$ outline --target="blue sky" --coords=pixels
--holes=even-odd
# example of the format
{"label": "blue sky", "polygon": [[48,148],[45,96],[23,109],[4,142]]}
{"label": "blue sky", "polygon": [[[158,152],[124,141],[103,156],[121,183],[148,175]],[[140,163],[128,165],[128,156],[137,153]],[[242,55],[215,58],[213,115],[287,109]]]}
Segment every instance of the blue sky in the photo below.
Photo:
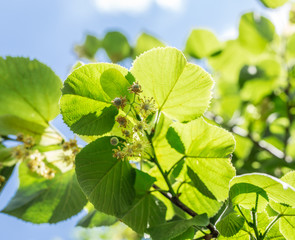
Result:
{"label": "blue sky", "polygon": [[[73,51],[74,44],[82,43],[86,33],[94,34],[99,37],[103,37],[106,32],[112,30],[122,31],[128,38],[131,43],[135,42],[137,36],[143,31],[153,34],[171,46],[182,49],[189,32],[194,28],[209,28],[223,39],[235,36],[237,33],[239,16],[243,13],[250,11],[255,11],[273,18],[280,31],[284,23],[284,17],[286,13],[286,7],[276,10],[267,10],[256,0],[145,0],[46,0],[39,1],[34,0],[0,0],[0,56],[21,56],[35,58],[49,66],[64,80],[77,58]],[[73,229],[77,221],[84,213],[64,222],[53,225],[44,224],[40,225],[34,225],[0,213],[1,239],[14,240],[18,239],[29,240],[62,240],[73,239]],[[4,207],[18,187],[17,176],[15,173],[0,196],[0,210]],[[67,135],[71,136],[70,131],[64,126],[60,117],[54,121],[54,125]]]}

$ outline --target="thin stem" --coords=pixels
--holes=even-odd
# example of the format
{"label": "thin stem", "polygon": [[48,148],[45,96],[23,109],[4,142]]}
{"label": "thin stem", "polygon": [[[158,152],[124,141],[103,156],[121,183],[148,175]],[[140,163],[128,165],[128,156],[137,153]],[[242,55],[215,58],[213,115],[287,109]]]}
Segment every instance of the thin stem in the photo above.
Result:
{"label": "thin stem", "polygon": [[253,227],[252,227],[255,233],[257,239],[261,239],[260,238],[257,226],[257,221],[256,217],[258,206],[259,194],[256,193],[256,198],[254,211],[252,211],[252,217],[253,223]]}
{"label": "thin stem", "polygon": [[262,240],[264,239],[269,231],[272,227],[277,221],[281,216],[282,216],[284,215],[280,214],[274,219],[272,219],[274,220],[270,222],[265,231],[262,237]]}
{"label": "thin stem", "polygon": [[152,160],[156,165],[161,173],[161,174],[163,177],[169,189],[169,190],[173,197],[177,196],[176,195],[176,193],[175,193],[171,184],[168,178],[167,174],[165,174],[161,166],[158,161],[156,155]]}
{"label": "thin stem", "polygon": [[174,168],[186,157],[184,156],[174,164],[169,170],[166,174],[167,174],[167,176],[171,173]]}
{"label": "thin stem", "polygon": [[249,227],[251,227],[251,225],[243,213],[238,205],[237,206],[237,207],[241,215],[242,215],[246,222]]}

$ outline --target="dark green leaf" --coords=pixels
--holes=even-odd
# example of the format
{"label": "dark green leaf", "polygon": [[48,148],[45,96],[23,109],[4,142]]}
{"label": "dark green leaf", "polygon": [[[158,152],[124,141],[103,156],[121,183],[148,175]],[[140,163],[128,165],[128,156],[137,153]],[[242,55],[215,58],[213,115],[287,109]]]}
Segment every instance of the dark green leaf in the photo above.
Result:
{"label": "dark green leaf", "polygon": [[79,184],[91,203],[92,203],[97,210],[120,218],[126,213],[133,203],[135,196],[134,184],[135,180],[135,171],[131,166],[128,161],[122,161],[112,157],[114,146],[110,144],[111,137],[104,137],[98,139],[84,147],[80,153],[76,157],[76,171]]}
{"label": "dark green leaf", "polygon": [[172,148],[173,148],[180,153],[185,154],[185,148],[178,134],[173,127],[170,127],[167,132],[166,137],[168,142]]}
{"label": "dark green leaf", "polygon": [[79,213],[83,208],[87,202],[85,197],[80,188],[73,170],[56,176],[52,179],[48,180],[42,177],[36,177],[31,174],[25,163],[22,163],[19,168],[20,184],[18,191],[2,212],[3,212],[21,219],[35,223],[55,223],[66,219]]}
{"label": "dark green leaf", "polygon": [[153,240],[164,240],[162,239],[168,240],[172,239],[182,234],[188,230],[191,226],[205,226],[209,224],[209,220],[206,214],[202,214],[195,217],[191,219],[186,220],[182,220],[167,222],[148,229],[148,232],[151,236]]}

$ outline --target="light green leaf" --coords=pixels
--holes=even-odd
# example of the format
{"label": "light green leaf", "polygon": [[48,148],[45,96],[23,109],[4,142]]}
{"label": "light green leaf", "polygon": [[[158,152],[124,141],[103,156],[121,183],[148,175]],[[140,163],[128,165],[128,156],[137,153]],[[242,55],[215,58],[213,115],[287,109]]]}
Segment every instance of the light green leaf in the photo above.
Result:
{"label": "light green leaf", "polygon": [[188,230],[191,226],[205,226],[209,224],[209,220],[206,214],[202,214],[195,217],[191,219],[185,220],[180,220],[168,222],[159,225],[148,229],[148,232],[151,236],[153,240],[161,240],[166,239],[164,240],[169,240],[178,236],[182,234]]}
{"label": "light green leaf", "polygon": [[217,52],[221,50],[221,44],[213,33],[210,31],[202,29],[193,29],[188,38],[186,43],[186,47],[185,51],[191,56],[195,58],[203,58],[208,57]]}
{"label": "light green leaf", "polygon": [[[281,203],[287,204],[291,206],[295,206],[295,189],[288,184],[272,176],[264,174],[258,173],[254,173],[250,174],[246,174],[233,178],[230,183],[231,189],[231,196],[233,203],[243,205],[243,207],[250,209],[250,208],[254,208],[255,204],[256,197],[256,193],[260,194],[259,195],[258,201],[267,201],[272,200],[276,202]],[[237,188],[234,192],[236,193],[240,190],[243,196],[243,197],[236,198],[237,194],[232,194],[232,188],[237,187]],[[248,192],[244,192],[246,188],[239,188],[243,185],[247,184],[254,187],[248,188]],[[264,196],[266,192],[267,196]]]}
{"label": "light green leaf", "polygon": [[194,64],[188,63],[182,52],[174,48],[169,47],[165,48],[157,48],[144,53],[137,58],[134,62],[131,71],[135,78],[142,86],[143,94],[149,97],[153,97],[155,100],[157,108],[166,115],[173,119],[181,121],[189,121],[197,118],[203,114],[208,107],[211,96],[211,89],[213,85],[213,81],[209,74],[200,67]]}
{"label": "light green leaf", "polygon": [[148,34],[144,33],[142,33],[137,39],[137,41],[134,49],[135,57],[140,55],[140,54],[153,48],[160,47],[165,47],[165,44],[160,41],[156,38]]}
{"label": "light green leaf", "polygon": [[122,161],[112,157],[115,147],[110,144],[111,137],[102,137],[89,144],[85,147],[82,150],[76,157],[76,171],[79,184],[91,203],[92,203],[97,210],[120,218],[126,213],[133,203],[135,196],[135,191],[133,187],[135,179],[135,171],[127,161]]}
{"label": "light green leaf", "polygon": [[27,167],[25,163],[22,163],[19,168],[20,185],[18,191],[2,212],[14,216],[23,220],[35,223],[55,223],[66,219],[79,213],[83,208],[87,202],[85,197],[80,188],[73,170],[56,176],[52,179],[48,180],[42,177],[37,177],[33,175]]}
{"label": "light green leaf", "polygon": [[114,217],[100,212],[95,210],[96,209],[91,209],[93,210],[90,210],[86,216],[85,216],[80,220],[79,221],[76,226],[78,226],[88,228],[104,226],[110,226],[117,222],[117,218]]}
{"label": "light green leaf", "polygon": [[268,43],[269,43],[274,39],[275,31],[274,25],[266,18],[257,14],[257,13],[250,12],[243,15],[242,16],[240,21],[239,30],[239,40],[243,46],[253,53],[257,53],[258,54],[262,52],[264,50]]}
{"label": "light green leaf", "polygon": [[[282,217],[280,217],[279,222],[279,228],[284,237],[288,240],[294,240],[295,232],[295,207],[289,207],[288,205],[284,204],[277,203],[271,202],[270,204],[272,208],[281,214],[282,214]],[[288,184],[289,184],[293,187],[295,187],[295,171],[293,171],[288,173],[281,178],[281,180]],[[291,195],[290,198],[292,197]]]}
{"label": "light green leaf", "polygon": [[281,69],[279,62],[274,59],[264,59],[256,65],[250,65],[252,66],[247,65],[242,68],[240,74],[239,82],[242,89],[240,93],[243,100],[252,102],[255,104],[259,103],[264,97],[272,93],[277,86],[278,88],[278,80],[280,79]]}
{"label": "light green leaf", "polygon": [[281,6],[285,4],[288,0],[260,0],[260,1],[265,7],[272,8],[276,8]]}
{"label": "light green leaf", "polygon": [[75,45],[75,50],[79,56],[81,59],[81,57],[85,57],[91,60],[93,60],[98,50],[101,46],[101,42],[99,39],[92,35],[87,35],[84,44],[81,46],[77,45],[76,47]]}
{"label": "light green leaf", "polygon": [[[196,187],[189,183],[185,183],[180,187],[179,192],[181,193],[180,197],[179,197],[182,202],[190,208],[192,209],[199,214],[207,213],[208,217],[212,217],[217,213],[220,208],[222,204],[216,200],[213,200],[213,199],[206,196],[197,189]],[[176,189],[180,186],[179,185],[175,185],[175,189]]]}
{"label": "light green leaf", "polygon": [[216,126],[211,125],[205,122],[202,117],[200,118],[185,124],[179,123],[175,123],[171,125],[179,135],[183,143],[186,150],[184,155],[186,164],[190,167],[211,193],[215,196],[217,200],[222,201],[228,197],[229,186],[229,182],[235,175],[235,170],[230,161],[230,154],[234,151],[235,143],[233,136],[227,131]]}
{"label": "light green leaf", "polygon": [[102,42],[102,45],[112,62],[116,63],[124,59],[125,58],[130,57],[131,51],[131,49],[127,39],[122,33],[118,32],[108,32],[105,36]]}
{"label": "light green leaf", "polygon": [[[60,92],[61,82],[59,78],[50,68],[36,60],[31,60],[27,58],[13,57],[7,57],[6,59],[0,58],[0,117],[1,115],[0,124],[2,127],[7,126],[12,130],[16,118],[20,121],[24,121],[25,129],[29,127],[28,122],[34,123],[30,129],[30,130],[34,130],[34,126],[39,125],[46,127],[48,126],[48,122],[56,117],[59,112],[58,102],[61,94]],[[8,125],[7,117],[14,118],[14,122]],[[21,122],[18,122],[16,128],[20,126]]]}
{"label": "light green leaf", "polygon": [[292,57],[294,57],[295,55],[295,34],[292,34],[292,35],[288,37],[287,42],[287,47],[286,45],[287,53]]}
{"label": "light green leaf", "polygon": [[127,97],[131,96],[131,95],[128,90],[129,86],[130,88],[130,84],[128,81],[122,74],[119,70],[115,69],[109,69],[105,71],[101,75],[100,79],[100,83],[104,91],[112,100],[117,97]]}
{"label": "light green leaf", "polygon": [[[64,121],[74,132],[83,135],[101,135],[110,131],[115,123],[115,117],[119,111],[111,104],[112,99],[103,89],[100,82],[102,80],[103,84],[107,80],[105,76],[110,76],[110,72],[101,79],[102,75],[106,70],[113,69],[111,75],[116,74],[116,79],[109,78],[110,82],[117,80],[124,81],[116,71],[117,69],[124,77],[128,72],[128,70],[118,65],[103,63],[99,63],[97,64],[88,64],[78,68],[70,74],[64,84],[63,93],[60,103]],[[109,94],[110,91],[106,90]],[[124,83],[121,84],[125,86]]]}

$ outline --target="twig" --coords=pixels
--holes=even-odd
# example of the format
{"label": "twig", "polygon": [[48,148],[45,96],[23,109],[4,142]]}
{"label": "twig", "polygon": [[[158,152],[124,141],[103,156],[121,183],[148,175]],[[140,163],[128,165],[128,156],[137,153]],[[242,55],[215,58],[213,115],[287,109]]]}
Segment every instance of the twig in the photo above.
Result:
{"label": "twig", "polygon": [[[177,196],[173,196],[170,194],[169,193],[160,191],[160,188],[155,184],[153,184],[153,188],[159,191],[162,195],[168,199],[178,207],[188,214],[193,217],[197,216],[198,214],[183,203],[181,202]],[[219,234],[219,233],[213,224],[209,223],[206,227],[210,230],[211,234],[211,238],[217,238]]]}

